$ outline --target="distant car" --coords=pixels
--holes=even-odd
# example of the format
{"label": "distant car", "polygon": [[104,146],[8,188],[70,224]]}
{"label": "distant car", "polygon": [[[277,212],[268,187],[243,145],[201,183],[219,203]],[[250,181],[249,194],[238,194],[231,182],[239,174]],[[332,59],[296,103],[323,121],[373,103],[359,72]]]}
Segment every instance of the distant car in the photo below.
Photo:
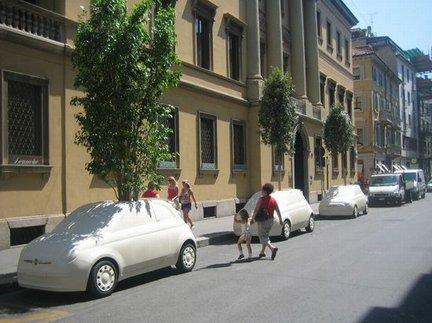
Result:
{"label": "distant car", "polygon": [[[270,232],[270,236],[280,236],[285,240],[289,238],[291,232],[305,228],[307,232],[313,232],[315,224],[313,211],[300,190],[294,189],[284,191],[276,191],[270,195],[276,199],[280,210],[283,222],[283,227],[278,222],[278,218],[276,214],[274,216],[274,223]],[[251,216],[255,208],[257,202],[261,195],[261,192],[256,192],[248,201],[243,209]],[[242,231],[240,223],[234,223],[233,228],[235,235],[240,236]],[[258,236],[257,231],[257,225],[255,222],[251,227],[252,236]]]}
{"label": "distant car", "polygon": [[405,199],[406,201],[405,190],[411,190],[411,183],[405,183],[402,174],[398,173],[387,173],[383,174],[372,175],[371,178],[369,190],[369,205],[378,204],[391,204],[401,206]]}
{"label": "distant car", "polygon": [[351,216],[355,219],[362,211],[363,215],[368,213],[368,203],[366,198],[359,185],[349,185],[345,186],[336,186],[330,188],[319,205],[319,216]]}
{"label": "distant car", "polygon": [[98,297],[108,296],[113,292],[118,281],[175,264],[179,272],[189,272],[194,268],[196,260],[196,240],[190,229],[181,218],[176,210],[168,203],[161,200],[152,199],[133,202],[104,202],[86,205],[77,209],[68,216],[50,233],[45,234],[29,243],[21,252],[17,273],[19,285],[27,288],[54,291],[87,291]]}
{"label": "distant car", "polygon": [[427,185],[427,189],[426,187],[427,191],[428,192],[432,192],[432,179],[430,180],[429,181]]}
{"label": "distant car", "polygon": [[409,170],[397,171],[394,173],[399,173],[403,174],[404,181],[407,183],[412,183],[413,188],[412,191],[412,196],[414,200],[418,200],[425,197],[426,189],[426,184],[423,170],[421,169],[407,169]]}

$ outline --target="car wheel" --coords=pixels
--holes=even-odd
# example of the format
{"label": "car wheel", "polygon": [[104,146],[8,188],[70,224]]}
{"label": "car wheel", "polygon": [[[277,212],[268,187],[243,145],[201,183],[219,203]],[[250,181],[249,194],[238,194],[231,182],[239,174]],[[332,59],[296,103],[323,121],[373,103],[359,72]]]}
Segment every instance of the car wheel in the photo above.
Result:
{"label": "car wheel", "polygon": [[357,218],[359,214],[358,208],[357,205],[355,205],[353,211],[352,217],[355,218]]}
{"label": "car wheel", "polygon": [[399,206],[403,206],[402,205],[403,200],[401,196],[398,200],[397,205],[397,206],[401,207]]}
{"label": "car wheel", "polygon": [[188,242],[182,246],[182,247],[179,254],[178,260],[176,264],[176,268],[181,272],[184,273],[192,271],[196,263],[196,248],[192,243]]}
{"label": "car wheel", "polygon": [[282,239],[286,240],[289,239],[291,231],[291,229],[289,221],[285,221],[282,227],[282,231],[281,233]]}
{"label": "car wheel", "polygon": [[312,214],[309,219],[309,222],[307,227],[305,228],[308,233],[310,233],[314,231],[314,227],[315,223],[314,217]]}
{"label": "car wheel", "polygon": [[112,293],[116,286],[118,278],[117,268],[111,261],[107,260],[103,260],[94,265],[91,271],[88,283],[88,290],[94,297],[99,298],[108,296]]}
{"label": "car wheel", "polygon": [[422,195],[422,198],[425,199],[426,194],[425,190]]}
{"label": "car wheel", "polygon": [[368,213],[368,203],[366,203],[365,208],[363,214],[363,215],[367,215]]}

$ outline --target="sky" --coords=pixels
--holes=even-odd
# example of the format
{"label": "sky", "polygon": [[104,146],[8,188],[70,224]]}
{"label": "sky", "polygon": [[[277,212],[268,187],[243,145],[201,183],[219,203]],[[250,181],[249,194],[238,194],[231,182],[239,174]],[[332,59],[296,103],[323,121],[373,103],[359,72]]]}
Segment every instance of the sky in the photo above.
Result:
{"label": "sky", "polygon": [[371,24],[371,18],[373,21],[372,30],[376,36],[388,36],[394,41],[403,49],[419,48],[426,54],[431,52],[432,42],[432,0],[343,0],[360,22],[357,26],[363,28]]}

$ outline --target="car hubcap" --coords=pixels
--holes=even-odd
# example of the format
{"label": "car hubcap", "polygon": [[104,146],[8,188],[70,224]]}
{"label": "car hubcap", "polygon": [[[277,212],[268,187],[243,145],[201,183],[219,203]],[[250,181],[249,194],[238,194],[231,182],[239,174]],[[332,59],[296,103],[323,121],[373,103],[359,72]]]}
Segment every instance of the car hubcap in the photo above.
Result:
{"label": "car hubcap", "polygon": [[195,250],[190,246],[189,246],[185,248],[183,254],[183,263],[186,268],[192,268],[195,262]]}
{"label": "car hubcap", "polygon": [[288,238],[290,234],[290,230],[289,225],[285,223],[284,225],[284,229],[283,233],[284,231],[284,236]]}
{"label": "car hubcap", "polygon": [[311,216],[309,223],[309,225],[310,229],[314,229],[314,220]]}
{"label": "car hubcap", "polygon": [[113,287],[115,280],[115,273],[114,269],[110,266],[108,265],[104,265],[98,270],[97,277],[97,284],[98,288],[102,291],[108,291]]}

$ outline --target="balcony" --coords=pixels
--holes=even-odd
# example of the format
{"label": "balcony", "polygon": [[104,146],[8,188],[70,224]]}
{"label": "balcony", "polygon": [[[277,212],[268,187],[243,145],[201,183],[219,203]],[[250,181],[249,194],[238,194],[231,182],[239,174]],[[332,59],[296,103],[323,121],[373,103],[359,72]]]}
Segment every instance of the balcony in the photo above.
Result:
{"label": "balcony", "polygon": [[379,120],[383,123],[389,124],[393,124],[393,117],[392,113],[389,110],[383,109],[379,111]]}
{"label": "balcony", "polygon": [[77,24],[60,14],[26,2],[22,0],[0,0],[0,36],[8,39],[27,40],[32,40],[33,43],[38,42],[40,47],[40,41],[53,45],[63,45],[70,42],[75,32]]}
{"label": "balcony", "polygon": [[386,151],[387,155],[392,156],[401,156],[401,145],[399,144],[390,144],[386,147]]}

